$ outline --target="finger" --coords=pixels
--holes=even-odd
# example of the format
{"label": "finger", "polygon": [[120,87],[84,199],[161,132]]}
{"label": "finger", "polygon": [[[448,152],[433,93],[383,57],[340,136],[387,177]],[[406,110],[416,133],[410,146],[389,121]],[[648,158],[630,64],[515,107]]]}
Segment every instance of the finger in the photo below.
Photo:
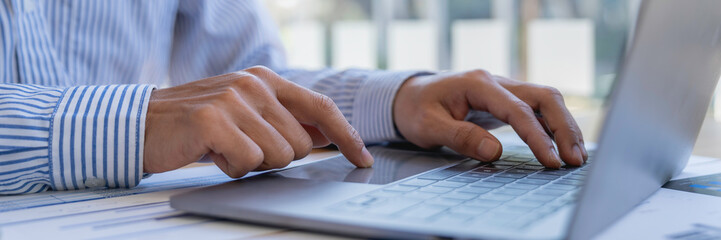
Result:
{"label": "finger", "polygon": [[439,137],[443,140],[439,144],[447,146],[457,152],[484,162],[496,161],[501,156],[502,148],[500,141],[487,131],[471,122],[454,120],[455,119],[447,118],[440,124],[444,127],[438,128],[441,132],[431,133]]}
{"label": "finger", "polygon": [[278,98],[285,107],[301,122],[317,128],[329,140],[337,145],[342,154],[352,163],[358,167],[370,167],[373,163],[373,158],[365,147],[363,142],[358,133],[348,122],[332,100],[326,96],[319,94],[291,83],[284,88],[278,90]]}
{"label": "finger", "polygon": [[300,159],[308,155],[312,149],[313,145],[313,141],[311,137],[308,133],[288,110],[278,102],[274,102],[268,103],[267,110],[263,110],[262,117],[277,131],[278,131],[291,146],[294,153],[294,160]]}
{"label": "finger", "polygon": [[286,166],[295,158],[295,153],[292,146],[280,133],[255,110],[253,106],[241,99],[237,98],[230,102],[224,114],[227,114],[229,119],[233,119],[235,126],[252,140],[256,144],[261,148],[264,155],[264,159],[257,170],[264,170],[274,168],[281,168]]}
{"label": "finger", "polygon": [[302,126],[313,141],[313,147],[316,148],[329,146],[331,142],[316,128],[308,125],[302,124],[301,123]]}
{"label": "finger", "polygon": [[543,127],[537,120],[532,108],[496,82],[489,76],[485,76],[468,90],[466,95],[472,107],[477,110],[484,110],[490,112],[500,120],[510,124],[524,142],[529,146],[540,163],[547,167],[558,168],[562,165],[553,142],[545,132]]}
{"label": "finger", "polygon": [[211,140],[210,147],[211,151],[205,155],[214,161],[217,166],[225,173],[232,178],[238,178],[245,175],[262,164],[264,158],[264,154],[261,148],[246,135],[242,132],[233,124],[224,124],[220,123],[210,138]]}
{"label": "finger", "polygon": [[562,96],[559,91],[553,88],[529,85],[529,84],[520,85],[509,81],[514,81],[509,79],[503,79],[500,83],[543,116],[543,122],[552,137],[558,146],[561,158],[568,164],[579,166],[583,164],[588,157],[585,148],[582,134],[575,120],[566,107]]}

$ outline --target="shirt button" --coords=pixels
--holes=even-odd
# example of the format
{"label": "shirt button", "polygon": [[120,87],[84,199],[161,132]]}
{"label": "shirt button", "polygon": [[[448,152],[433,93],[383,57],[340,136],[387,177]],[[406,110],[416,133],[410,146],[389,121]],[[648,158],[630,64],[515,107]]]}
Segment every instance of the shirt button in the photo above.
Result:
{"label": "shirt button", "polygon": [[84,181],[86,188],[92,188],[103,187],[106,185],[106,181],[104,179],[98,178],[89,178]]}

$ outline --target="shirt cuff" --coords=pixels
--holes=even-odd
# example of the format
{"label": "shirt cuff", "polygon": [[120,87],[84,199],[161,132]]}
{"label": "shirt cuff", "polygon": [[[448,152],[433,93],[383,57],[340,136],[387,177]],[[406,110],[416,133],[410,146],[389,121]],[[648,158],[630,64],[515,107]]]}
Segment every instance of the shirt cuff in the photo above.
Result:
{"label": "shirt cuff", "polygon": [[146,112],[151,91],[156,87],[151,85],[110,85],[108,86],[80,86],[66,89],[52,117],[50,128],[50,159],[51,187],[56,190],[78,189],[100,187],[134,187],[139,183],[142,176]]}
{"label": "shirt cuff", "polygon": [[401,141],[403,140],[396,130],[393,118],[393,103],[396,95],[400,87],[404,81],[412,77],[434,74],[430,72],[414,71],[403,71],[401,72],[378,72],[370,73],[365,81],[360,86],[354,101],[353,106],[352,123],[364,141],[368,144],[393,141]]}

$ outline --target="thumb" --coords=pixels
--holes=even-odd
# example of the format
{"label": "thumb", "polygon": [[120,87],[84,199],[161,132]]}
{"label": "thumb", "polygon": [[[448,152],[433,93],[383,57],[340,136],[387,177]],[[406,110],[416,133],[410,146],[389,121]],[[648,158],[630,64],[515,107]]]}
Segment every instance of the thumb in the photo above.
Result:
{"label": "thumb", "polygon": [[501,156],[502,148],[500,141],[487,131],[479,126],[467,121],[450,120],[444,124],[445,128],[443,132],[438,134],[442,140],[441,144],[447,146],[455,151],[467,156],[486,162],[495,161]]}

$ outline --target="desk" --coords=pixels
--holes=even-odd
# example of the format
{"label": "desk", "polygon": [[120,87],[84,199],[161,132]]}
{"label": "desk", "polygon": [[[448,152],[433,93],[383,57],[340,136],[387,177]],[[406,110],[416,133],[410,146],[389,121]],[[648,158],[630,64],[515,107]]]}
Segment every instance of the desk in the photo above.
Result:
{"label": "desk", "polygon": [[[125,211],[129,206],[135,209],[139,208],[139,203],[144,206],[153,206],[164,205],[154,210],[154,214],[172,211],[167,205],[167,198],[171,195],[188,189],[171,189],[158,192],[153,192],[145,194],[130,195],[122,197],[91,200],[85,202],[56,205],[51,212],[40,209],[50,207],[37,207],[38,211],[29,211],[23,214],[40,213],[67,216],[83,212],[88,212],[87,208],[116,209],[125,208],[116,212]],[[256,226],[232,222],[220,221],[212,224],[197,226],[192,230],[195,235],[208,235],[219,236],[223,234],[227,237],[235,239],[241,238],[246,239],[342,239],[342,237]],[[694,154],[711,156],[721,158],[721,150],[716,147],[721,141],[721,124],[708,117],[699,137],[697,146],[694,150]],[[570,106],[587,140],[595,139],[597,130],[601,121],[600,111],[598,107],[580,106],[582,107]],[[213,167],[209,167],[210,163],[194,163],[176,172],[165,173],[165,177],[171,176],[198,170],[216,170],[214,181],[229,181],[222,174],[218,177],[219,171]],[[314,161],[338,154],[337,151],[319,149],[313,151],[311,155],[301,161]],[[175,230],[166,228],[162,238],[179,237],[192,237],[182,230]],[[10,239],[12,227],[7,227],[2,229],[4,236],[0,236],[3,239]],[[501,134],[513,131],[508,126],[493,131],[494,134]],[[81,224],[58,224],[57,227],[67,229],[76,228]],[[93,228],[101,228],[108,225],[116,224],[115,222],[100,224],[93,221]],[[188,216],[194,219],[181,219],[177,221],[187,221],[204,222],[203,218]],[[164,177],[159,175],[143,182],[147,185]],[[2,216],[9,219],[12,212],[0,213],[0,226],[4,220]],[[128,222],[126,215],[121,217],[113,217],[113,221],[121,220]],[[43,226],[45,219],[35,225]],[[69,234],[65,237],[78,236]],[[92,222],[88,219],[82,223]],[[0,200],[0,208],[4,204]]]}

